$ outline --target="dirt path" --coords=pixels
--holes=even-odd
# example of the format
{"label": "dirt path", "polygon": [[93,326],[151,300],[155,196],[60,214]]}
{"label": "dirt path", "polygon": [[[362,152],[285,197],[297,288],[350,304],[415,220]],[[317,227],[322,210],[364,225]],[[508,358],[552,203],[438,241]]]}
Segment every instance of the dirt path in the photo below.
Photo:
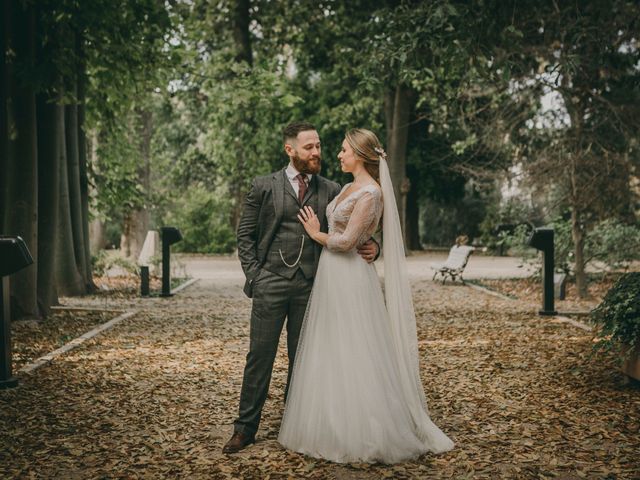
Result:
{"label": "dirt path", "polygon": [[18,389],[0,392],[0,478],[281,478],[351,479],[408,478],[640,478],[640,388],[625,385],[611,358],[589,359],[591,340],[587,332],[537,316],[530,306],[502,300],[462,286],[443,286],[419,279],[414,285],[423,381],[433,420],[456,441],[456,450],[439,456],[429,455],[401,465],[336,465],[283,450],[276,441],[282,408],[286,366],[283,337],[257,443],[238,455],[222,456],[221,447],[231,433],[237,405],[248,338],[249,300],[242,295],[236,280],[204,279],[170,299],[144,299],[88,298],[73,301],[78,304],[141,309],[139,314],[23,379]]}

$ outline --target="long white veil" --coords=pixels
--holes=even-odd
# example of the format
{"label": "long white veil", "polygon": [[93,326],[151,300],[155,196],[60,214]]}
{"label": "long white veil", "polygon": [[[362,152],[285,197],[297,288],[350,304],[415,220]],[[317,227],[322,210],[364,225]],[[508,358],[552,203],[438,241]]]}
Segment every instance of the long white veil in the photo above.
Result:
{"label": "long white veil", "polygon": [[435,452],[450,450],[453,446],[453,442],[431,422],[420,377],[418,344],[417,339],[416,320],[406,262],[403,238],[397,206],[388,166],[383,151],[380,156],[380,178],[383,197],[383,248],[385,300],[391,324],[393,339],[395,344],[403,388],[402,393],[409,402],[413,418],[423,441]]}

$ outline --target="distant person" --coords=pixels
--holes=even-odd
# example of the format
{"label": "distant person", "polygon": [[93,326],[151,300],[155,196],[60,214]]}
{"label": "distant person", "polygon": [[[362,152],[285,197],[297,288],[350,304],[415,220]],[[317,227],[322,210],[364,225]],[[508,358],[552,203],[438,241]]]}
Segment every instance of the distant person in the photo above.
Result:
{"label": "distant person", "polygon": [[469,238],[467,235],[459,235],[455,240],[455,245],[459,247],[459,246],[463,246],[468,244]]}

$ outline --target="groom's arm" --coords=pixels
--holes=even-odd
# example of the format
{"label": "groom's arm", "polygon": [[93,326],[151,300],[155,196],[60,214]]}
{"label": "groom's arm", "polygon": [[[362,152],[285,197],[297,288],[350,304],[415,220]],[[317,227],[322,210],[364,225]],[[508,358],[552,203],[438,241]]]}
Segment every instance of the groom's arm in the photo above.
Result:
{"label": "groom's arm", "polygon": [[379,258],[381,251],[380,242],[376,239],[374,235],[366,242],[358,247],[357,250],[358,254],[369,263],[373,262]]}
{"label": "groom's arm", "polygon": [[257,256],[257,242],[258,222],[262,199],[255,178],[252,182],[251,187],[245,198],[242,214],[237,231],[237,237],[238,255],[246,277],[250,282],[257,275],[260,269],[260,265]]}

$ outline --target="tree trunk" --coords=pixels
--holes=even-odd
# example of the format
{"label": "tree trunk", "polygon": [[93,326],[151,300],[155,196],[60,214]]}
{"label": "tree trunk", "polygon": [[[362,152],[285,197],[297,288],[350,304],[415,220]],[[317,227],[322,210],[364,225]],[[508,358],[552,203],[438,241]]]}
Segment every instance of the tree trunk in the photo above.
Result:
{"label": "tree trunk", "polygon": [[416,188],[410,188],[406,198],[406,234],[408,249],[411,250],[422,250],[422,246],[420,241],[419,222],[420,213],[419,206],[419,200]]}
{"label": "tree trunk", "polygon": [[578,154],[574,151],[570,159],[570,175],[571,193],[570,197],[571,209],[571,217],[572,237],[574,244],[574,255],[575,269],[576,285],[579,297],[584,298],[588,297],[587,279],[586,277],[584,255],[585,237],[585,233],[580,211],[579,182],[578,159],[577,161]]}
{"label": "tree trunk", "polygon": [[95,219],[91,221],[89,226],[90,246],[90,251],[92,255],[96,255],[100,251],[106,248],[107,244],[105,223],[99,219]]}
{"label": "tree trunk", "polygon": [[[83,222],[79,156],[79,142],[78,105],[74,99],[74,103],[65,106],[65,134],[67,157],[67,178],[69,193],[69,204],[74,257],[77,269],[81,276],[87,291],[92,279],[86,275],[90,270],[86,264],[87,256],[84,247],[84,237],[86,228]],[[71,95],[75,98],[77,94],[77,90],[74,86],[70,90]]]}
{"label": "tree trunk", "polygon": [[576,287],[577,287],[579,298],[588,298],[588,289],[585,269],[584,254],[585,234],[582,226],[580,216],[575,207],[573,207],[571,214],[572,237],[574,244],[575,266]]}
{"label": "tree trunk", "polygon": [[[90,222],[89,229],[90,254],[95,255],[101,250],[107,247],[106,228],[105,223],[99,218],[95,218]],[[98,148],[98,135],[95,130],[90,133],[87,140],[88,148],[88,162],[94,170],[97,170]],[[87,185],[94,194],[95,190],[87,182]],[[90,196],[89,192],[86,196]]]}
{"label": "tree trunk", "polygon": [[56,259],[56,281],[59,294],[71,296],[86,294],[84,281],[77,267],[74,245],[71,208],[71,202],[69,186],[69,171],[68,156],[65,143],[67,126],[63,115],[61,135],[62,148],[60,149],[59,168],[59,196],[58,241]]}
{"label": "tree trunk", "polygon": [[63,146],[64,107],[46,96],[40,95],[37,102],[38,122],[38,175],[39,179],[38,192],[38,207],[39,211],[38,226],[40,239],[38,257],[38,303],[42,314],[46,316],[50,313],[50,306],[58,304],[58,299],[56,285],[56,256],[58,241],[57,233],[59,213],[59,184],[60,162]]}
{"label": "tree trunk", "polygon": [[[9,152],[8,141],[9,137],[7,111],[9,91],[10,66],[7,60],[6,53],[8,49],[10,39],[11,15],[11,10],[12,2],[4,1],[0,7],[2,14],[0,17],[1,26],[0,33],[0,172],[8,172],[8,156]],[[4,174],[0,176],[0,234],[7,234],[4,230],[5,218],[6,213],[5,202],[6,191],[8,184],[7,176]]]}
{"label": "tree trunk", "polygon": [[[253,58],[251,36],[249,28],[251,20],[250,10],[251,0],[235,0],[233,10],[232,23],[236,62],[245,62],[251,67],[253,64]],[[247,147],[240,142],[235,146],[236,158],[236,172],[237,177],[230,182],[230,196],[233,202],[230,214],[230,222],[234,230],[237,230],[240,219],[244,197],[246,192],[245,175],[245,158],[244,149]],[[253,118],[250,114],[245,120],[251,124],[253,123]]]}
{"label": "tree trunk", "polygon": [[150,163],[151,158],[152,120],[152,113],[146,109],[138,109],[137,113],[139,125],[138,133],[140,140],[139,146],[140,156],[142,163],[138,169],[138,180],[143,189],[144,198],[142,207],[133,210],[126,214],[123,221],[123,231],[121,239],[121,249],[124,256],[134,259],[137,259],[142,249],[149,226],[149,214],[146,204],[151,192],[151,187],[150,178],[151,174]]}
{"label": "tree trunk", "polygon": [[238,62],[245,61],[252,67],[252,48],[249,28],[250,22],[250,0],[236,0],[234,5],[233,16],[233,35],[236,52],[235,60]]}
{"label": "tree trunk", "polygon": [[92,292],[96,289],[93,279],[90,244],[89,241],[89,186],[87,168],[87,139],[85,129],[85,118],[86,86],[85,65],[82,47],[82,37],[78,35],[76,41],[76,50],[78,57],[77,82],[78,90],[78,97],[77,124],[79,177],[80,189],[81,217],[81,224],[83,228],[83,233],[82,242],[83,246],[85,271],[82,274],[87,281],[87,291]]}
{"label": "tree trunk", "polygon": [[410,116],[414,101],[413,90],[399,83],[393,91],[388,91],[385,97],[385,115],[387,135],[387,150],[389,170],[399,211],[400,220],[405,238],[405,248],[408,248],[408,239],[406,235],[406,214],[404,206],[406,205],[404,193],[408,193],[406,173],[406,158]]}
{"label": "tree trunk", "polygon": [[[37,134],[35,92],[32,84],[22,76],[20,70],[12,68],[9,86],[8,125],[11,135],[9,139],[6,175],[5,222],[3,230],[10,235],[20,235],[25,241],[32,256],[37,260],[38,250],[38,201]],[[33,6],[16,4],[13,10],[13,25],[18,28],[13,29],[10,47],[15,54],[14,61],[19,62],[21,70],[30,70],[35,63],[35,12]],[[11,289],[13,318],[27,317],[32,318],[39,317],[37,302],[37,263],[11,276]]]}

